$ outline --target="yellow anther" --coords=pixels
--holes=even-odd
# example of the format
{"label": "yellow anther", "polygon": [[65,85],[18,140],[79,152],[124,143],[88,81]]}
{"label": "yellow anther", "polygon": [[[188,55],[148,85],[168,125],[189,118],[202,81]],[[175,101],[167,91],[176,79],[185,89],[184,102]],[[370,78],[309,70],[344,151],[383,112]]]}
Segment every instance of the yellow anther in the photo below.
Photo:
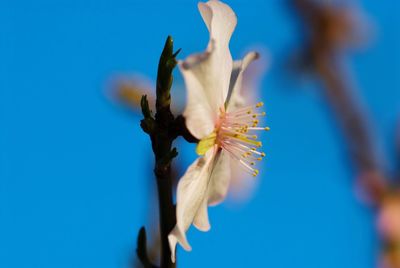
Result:
{"label": "yellow anther", "polygon": [[267,131],[271,130],[270,129],[270,127],[265,127],[264,129]]}
{"label": "yellow anther", "polygon": [[257,135],[253,135],[252,137],[253,139],[257,139],[258,138]]}
{"label": "yellow anther", "polygon": [[252,165],[252,166],[256,164],[253,162],[251,162],[250,165]]}
{"label": "yellow anther", "polygon": [[251,114],[251,112],[253,111],[249,110],[248,109],[247,114]]}
{"label": "yellow anther", "polygon": [[259,107],[261,107],[265,104],[262,102],[260,102],[256,104],[257,109]]}
{"label": "yellow anther", "polygon": [[266,115],[266,112],[262,112],[261,115],[264,116]]}
{"label": "yellow anther", "polygon": [[256,118],[258,116],[255,114],[251,117]]}
{"label": "yellow anther", "polygon": [[262,160],[262,157],[258,157],[257,160],[260,161]]}
{"label": "yellow anther", "polygon": [[262,143],[261,142],[257,142],[256,144],[256,148],[257,146],[258,148],[262,146]]}
{"label": "yellow anther", "polygon": [[263,151],[261,154],[262,157],[265,157],[266,155]]}

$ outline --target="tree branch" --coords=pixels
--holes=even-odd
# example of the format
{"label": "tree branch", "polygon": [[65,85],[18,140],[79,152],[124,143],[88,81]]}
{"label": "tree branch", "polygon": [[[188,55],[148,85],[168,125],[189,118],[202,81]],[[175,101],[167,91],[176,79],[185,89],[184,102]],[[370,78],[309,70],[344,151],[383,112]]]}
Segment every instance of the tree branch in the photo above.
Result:
{"label": "tree branch", "polygon": [[[141,104],[142,112],[144,117],[141,121],[141,127],[150,137],[155,158],[155,164],[154,173],[156,177],[159,203],[160,232],[161,238],[161,259],[160,268],[174,268],[175,264],[171,260],[171,252],[169,247],[168,236],[175,224],[175,207],[173,203],[173,198],[171,170],[171,162],[178,153],[175,147],[172,150],[172,143],[177,136],[184,131],[176,128],[175,119],[170,109],[171,99],[170,91],[173,81],[172,72],[177,63],[176,58],[179,50],[173,54],[173,41],[170,35],[167,39],[159,61],[157,77],[156,94],[156,112],[154,118],[150,109],[146,96],[142,97]],[[143,251],[145,240],[143,237],[144,230],[140,232],[138,241],[142,241],[140,245],[138,243],[138,256],[146,268],[149,260],[146,260],[147,253]],[[139,252],[139,246],[143,249]]]}

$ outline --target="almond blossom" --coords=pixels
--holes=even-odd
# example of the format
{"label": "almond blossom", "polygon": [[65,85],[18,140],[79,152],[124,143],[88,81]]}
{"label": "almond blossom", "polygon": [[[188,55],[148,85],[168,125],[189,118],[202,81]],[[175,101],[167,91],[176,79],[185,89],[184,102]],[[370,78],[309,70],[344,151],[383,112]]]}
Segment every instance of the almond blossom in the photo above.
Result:
{"label": "almond blossom", "polygon": [[251,62],[259,57],[256,52],[249,52],[242,60],[233,62],[229,47],[229,42],[237,22],[236,15],[228,5],[216,0],[212,0],[206,3],[199,3],[198,7],[210,34],[210,40],[205,52],[189,56],[186,60],[178,63],[185,82],[187,91],[187,105],[183,114],[186,120],[186,125],[191,134],[200,140],[196,148],[196,153],[201,156],[191,164],[179,182],[177,192],[176,225],[169,235],[169,239],[173,263],[175,259],[175,250],[177,242],[186,250],[190,252],[191,248],[186,238],[186,232],[192,224],[201,231],[208,231],[210,227],[207,208],[211,205],[215,205],[223,201],[227,193],[231,176],[231,168],[238,165],[254,177],[260,172],[254,167],[256,162],[261,160],[266,154],[258,150],[262,145],[253,131],[266,130],[270,128],[258,126],[259,120],[265,113],[257,110],[264,105],[261,101],[254,105],[244,106],[245,99],[241,93],[242,79],[243,73]]}

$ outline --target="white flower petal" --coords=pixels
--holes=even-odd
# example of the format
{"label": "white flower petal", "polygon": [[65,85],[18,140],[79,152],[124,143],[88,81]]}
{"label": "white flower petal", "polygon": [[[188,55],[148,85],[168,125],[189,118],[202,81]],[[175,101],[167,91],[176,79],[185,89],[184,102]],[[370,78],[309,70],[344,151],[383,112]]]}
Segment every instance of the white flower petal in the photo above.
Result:
{"label": "white flower petal", "polygon": [[208,192],[208,204],[212,206],[221,203],[225,198],[227,194],[230,182],[231,176],[231,161],[230,157],[228,153],[222,150],[221,153],[216,156],[215,162],[214,166],[212,170]]}
{"label": "white flower petal", "polygon": [[216,117],[214,113],[209,104],[209,102],[203,91],[203,87],[195,76],[193,72],[184,70],[181,63],[179,66],[184,78],[187,90],[187,102],[186,107],[183,114],[186,120],[186,125],[191,134],[195,137],[200,140],[210,134],[214,130]]}
{"label": "white flower petal", "polygon": [[235,61],[233,67],[229,90],[228,104],[227,111],[229,112],[236,109],[244,106],[245,99],[243,98],[242,85],[243,75],[250,63],[255,60],[259,58],[259,54],[256,52],[250,52],[241,60]]}
{"label": "white flower petal", "polygon": [[[205,23],[210,33],[210,39],[206,52],[190,56],[184,61],[179,64],[188,91],[186,108],[184,112],[188,129],[198,140],[211,133],[219,114],[219,109],[224,105],[228,92],[233,63],[229,48],[229,42],[234,29],[237,23],[236,15],[228,5],[218,1],[213,0],[206,3],[199,3],[199,9]],[[198,114],[201,110],[201,115]]]}
{"label": "white flower petal", "polygon": [[231,196],[233,201],[240,203],[246,201],[250,200],[250,198],[259,184],[261,180],[256,179],[250,174],[244,170],[240,163],[236,161],[231,161],[231,179],[229,187],[229,193]]}
{"label": "white flower petal", "polygon": [[211,101],[217,99],[214,104],[214,108],[219,109],[221,105],[225,102],[228,92],[233,61],[229,48],[229,43],[234,30],[237,24],[237,19],[235,14],[229,6],[219,1],[213,0],[204,3],[199,3],[198,6],[199,10],[210,33],[210,41],[207,49],[210,53],[208,58],[207,71],[209,77],[205,79],[210,81],[208,83],[212,88],[207,89],[206,93]]}
{"label": "white flower petal", "polygon": [[207,198],[205,198],[198,211],[194,219],[193,224],[197,229],[201,231],[206,232],[210,230],[210,225],[208,215],[208,205]]}
{"label": "white flower petal", "polygon": [[[177,201],[176,214],[177,224],[168,236],[170,246],[172,254],[171,258],[173,262],[175,259],[175,252],[176,244],[178,243],[186,250],[190,252],[191,248],[187,241],[185,233],[196,218],[199,227],[204,228],[209,222],[205,223],[204,207],[202,207],[206,199],[211,170],[216,151],[216,146],[207,151],[204,157],[199,158],[191,165],[189,167],[184,175],[180,180],[178,184],[177,195]],[[201,215],[197,216],[200,211]]]}

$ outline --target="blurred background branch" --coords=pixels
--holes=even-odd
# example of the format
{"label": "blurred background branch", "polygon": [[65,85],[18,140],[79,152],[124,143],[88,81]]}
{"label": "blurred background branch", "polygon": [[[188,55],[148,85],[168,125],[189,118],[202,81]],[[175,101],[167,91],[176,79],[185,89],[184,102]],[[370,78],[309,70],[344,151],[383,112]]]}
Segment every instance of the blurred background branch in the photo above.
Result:
{"label": "blurred background branch", "polygon": [[[356,19],[354,12],[343,1],[341,6],[337,2],[331,1],[292,0],[291,4],[296,12],[303,27],[304,46],[300,58],[300,73],[310,69],[320,82],[326,101],[330,106],[347,143],[348,152],[352,161],[360,189],[378,209],[378,229],[382,239],[383,250],[379,266],[386,268],[400,268],[400,192],[396,185],[392,183],[395,178],[391,178],[391,172],[385,169],[381,162],[382,158],[373,131],[372,120],[362,107],[354,87],[349,81],[349,75],[344,66],[347,56],[348,48],[360,45],[364,40],[360,30],[361,22]],[[397,152],[399,151],[397,141]]]}

